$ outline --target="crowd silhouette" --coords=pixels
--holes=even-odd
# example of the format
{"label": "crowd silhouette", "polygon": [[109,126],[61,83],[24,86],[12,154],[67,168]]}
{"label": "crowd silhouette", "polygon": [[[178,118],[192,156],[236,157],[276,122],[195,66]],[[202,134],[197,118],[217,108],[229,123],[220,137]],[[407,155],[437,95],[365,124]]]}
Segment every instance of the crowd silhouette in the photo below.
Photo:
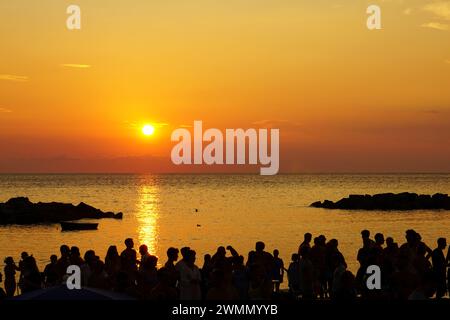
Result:
{"label": "crowd silhouette", "polygon": [[[323,234],[314,238],[310,233],[306,233],[303,240],[286,269],[277,249],[270,253],[266,251],[264,242],[257,242],[254,250],[249,252],[246,260],[231,246],[220,246],[213,255],[206,254],[201,269],[197,265],[196,252],[189,247],[167,249],[167,261],[158,269],[158,258],[150,253],[144,244],[135,251],[133,239],[125,239],[125,249],[119,254],[117,246],[110,246],[103,262],[93,250],[85,251],[83,258],[78,247],[61,246],[59,256],[52,255],[49,262],[41,273],[33,256],[24,251],[17,265],[12,257],[5,257],[4,275],[0,274],[0,282],[3,282],[4,290],[0,288],[0,298],[8,298],[36,290],[58,286],[64,284],[70,264],[80,266],[82,286],[108,290],[140,299],[161,300],[257,300],[279,299],[308,300],[318,299],[345,300],[368,299],[411,300],[442,299],[450,288],[450,247],[445,256],[446,238],[438,238],[435,250],[430,249],[422,240],[420,234],[411,229],[406,231],[406,242],[400,246],[390,237],[386,238],[379,232],[371,239],[369,230],[362,230],[362,246],[356,255],[360,266],[355,275],[347,269],[346,261],[338,246],[338,240],[332,239],[328,241]],[[378,265],[381,271],[381,289],[371,290],[366,286],[367,268],[372,265]],[[287,274],[288,290],[279,290]]]}

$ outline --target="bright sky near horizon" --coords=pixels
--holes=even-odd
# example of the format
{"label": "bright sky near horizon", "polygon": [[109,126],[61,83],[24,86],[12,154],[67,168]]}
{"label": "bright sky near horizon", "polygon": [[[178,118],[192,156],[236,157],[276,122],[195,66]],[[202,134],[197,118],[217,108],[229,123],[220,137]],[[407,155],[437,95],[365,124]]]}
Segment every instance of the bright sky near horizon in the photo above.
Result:
{"label": "bright sky near horizon", "polygon": [[[170,171],[170,134],[176,127],[192,125],[194,120],[202,120],[206,127],[227,128],[280,127],[281,172],[450,172],[450,0],[327,1],[323,0],[238,0],[102,1],[0,0],[0,172],[113,172]],[[74,2],[81,7],[82,30],[69,31],[66,27],[66,7]],[[368,30],[366,9],[369,4],[378,4],[382,11],[382,30]],[[142,126],[148,122],[156,128],[152,136],[141,135]]]}

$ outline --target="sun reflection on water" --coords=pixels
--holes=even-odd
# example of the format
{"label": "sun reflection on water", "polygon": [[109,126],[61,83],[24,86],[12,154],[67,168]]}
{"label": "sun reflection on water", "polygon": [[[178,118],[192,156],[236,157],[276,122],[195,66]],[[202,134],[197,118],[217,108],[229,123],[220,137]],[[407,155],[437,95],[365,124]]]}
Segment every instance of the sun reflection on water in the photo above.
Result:
{"label": "sun reflection on water", "polygon": [[137,213],[139,244],[147,244],[150,254],[156,254],[158,241],[158,227],[159,205],[159,189],[157,185],[153,184],[145,184],[140,191],[140,196],[138,204],[138,215]]}

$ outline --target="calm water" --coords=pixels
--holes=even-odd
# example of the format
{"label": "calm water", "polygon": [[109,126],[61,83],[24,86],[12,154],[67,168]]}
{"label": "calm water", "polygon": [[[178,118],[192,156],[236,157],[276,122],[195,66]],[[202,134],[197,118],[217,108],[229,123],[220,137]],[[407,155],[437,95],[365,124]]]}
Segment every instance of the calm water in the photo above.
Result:
{"label": "calm water", "polygon": [[218,245],[232,245],[245,256],[257,240],[263,240],[268,250],[278,248],[285,263],[289,262],[290,254],[296,251],[304,233],[323,234],[329,239],[337,238],[351,270],[355,271],[357,266],[355,256],[360,244],[360,231],[366,227],[374,234],[379,231],[402,243],[404,239],[404,230],[414,228],[430,246],[435,247],[435,241],[440,235],[450,239],[450,211],[378,212],[346,211],[331,211],[307,207],[312,201],[327,199],[335,200],[353,193],[401,192],[406,191],[421,193],[450,192],[450,174],[436,175],[282,175],[267,177],[252,175],[40,175],[0,175],[0,203],[16,196],[27,196],[32,201],[55,201],[77,203],[82,201],[104,210],[125,212],[123,221],[108,219],[100,220],[99,231],[66,232],[62,233],[58,225],[18,226],[0,226],[0,257],[14,256],[17,262],[21,251],[27,251],[36,257],[41,268],[47,262],[50,255],[58,252],[60,244],[77,245],[83,251],[92,248],[103,258],[109,245],[116,244],[121,251],[125,237],[134,237],[136,245],[147,244],[151,252],[159,257],[162,264],[165,259],[165,250],[170,246],[180,247],[188,245],[196,250],[198,255],[197,264],[202,265],[204,253],[214,253]]}

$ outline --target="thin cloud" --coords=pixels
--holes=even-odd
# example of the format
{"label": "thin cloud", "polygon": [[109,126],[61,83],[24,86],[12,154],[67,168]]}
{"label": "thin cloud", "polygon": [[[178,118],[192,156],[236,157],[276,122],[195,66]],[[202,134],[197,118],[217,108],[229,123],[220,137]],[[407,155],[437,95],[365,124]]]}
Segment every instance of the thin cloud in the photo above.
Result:
{"label": "thin cloud", "polygon": [[438,1],[440,2],[436,2],[430,3],[424,6],[424,10],[434,14],[436,17],[441,18],[445,20],[450,20],[450,1]]}
{"label": "thin cloud", "polygon": [[11,110],[6,108],[0,107],[0,113],[10,113],[13,111]]}
{"label": "thin cloud", "polygon": [[403,12],[404,15],[410,15],[412,12],[412,8],[406,8]]}
{"label": "thin cloud", "polygon": [[30,79],[26,76],[23,76],[7,74],[0,74],[0,80],[12,81],[19,82],[24,82],[29,80]]}
{"label": "thin cloud", "polygon": [[421,25],[421,27],[434,29],[437,30],[445,31],[449,30],[449,26],[446,24],[444,24],[436,22],[428,22],[430,23],[425,23]]}
{"label": "thin cloud", "polygon": [[294,129],[302,127],[301,126],[301,125],[297,123],[291,121],[285,120],[263,120],[255,122],[251,123],[259,127],[274,128],[281,128],[288,129],[294,128]]}
{"label": "thin cloud", "polygon": [[90,68],[91,66],[92,65],[84,64],[61,64],[62,67],[72,68],[76,68],[83,69]]}

